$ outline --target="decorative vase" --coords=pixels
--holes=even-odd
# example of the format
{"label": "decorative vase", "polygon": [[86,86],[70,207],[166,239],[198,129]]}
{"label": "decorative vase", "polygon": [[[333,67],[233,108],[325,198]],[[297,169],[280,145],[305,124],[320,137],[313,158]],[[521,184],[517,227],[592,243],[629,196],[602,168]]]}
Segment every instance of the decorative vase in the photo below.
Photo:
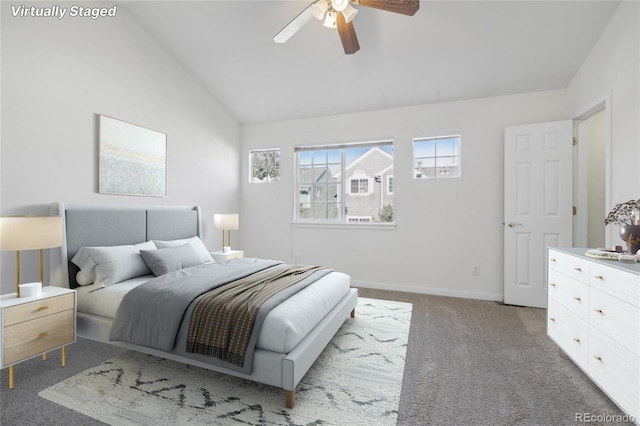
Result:
{"label": "decorative vase", "polygon": [[635,254],[640,248],[640,225],[625,225],[621,227],[619,234],[621,239],[627,244],[627,248],[629,252]]}

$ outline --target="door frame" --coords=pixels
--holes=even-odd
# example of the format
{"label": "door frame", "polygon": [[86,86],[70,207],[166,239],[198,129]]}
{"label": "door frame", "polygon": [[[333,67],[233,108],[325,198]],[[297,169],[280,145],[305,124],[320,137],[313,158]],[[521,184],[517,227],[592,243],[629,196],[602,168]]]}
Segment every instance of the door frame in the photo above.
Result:
{"label": "door frame", "polygon": [[[605,203],[604,208],[605,214],[611,210],[612,203],[611,196],[612,192],[611,183],[612,160],[611,149],[612,136],[611,131],[612,114],[611,107],[611,92],[610,91],[578,111],[574,116],[573,136],[577,139],[577,144],[574,148],[573,195],[574,204],[577,208],[577,214],[573,219],[573,247],[586,247],[587,239],[586,218],[584,214],[587,201],[587,189],[580,185],[581,180],[588,171],[586,163],[586,155],[582,155],[586,149],[581,149],[580,135],[578,129],[580,122],[587,120],[597,113],[604,111],[605,117],[604,141],[605,151]],[[610,247],[614,238],[612,227],[605,227],[605,246]]]}

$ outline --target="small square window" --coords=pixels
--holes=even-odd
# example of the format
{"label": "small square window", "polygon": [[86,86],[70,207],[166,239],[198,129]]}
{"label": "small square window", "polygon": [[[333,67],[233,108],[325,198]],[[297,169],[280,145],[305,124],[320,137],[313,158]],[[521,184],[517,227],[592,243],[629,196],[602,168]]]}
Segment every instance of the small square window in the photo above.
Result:
{"label": "small square window", "polygon": [[419,138],[414,139],[413,175],[415,179],[461,177],[460,158],[460,147],[461,135],[452,135],[439,137]]}
{"label": "small square window", "polygon": [[280,178],[280,149],[271,149],[269,150],[258,150],[250,151],[250,183],[265,182],[278,182]]}

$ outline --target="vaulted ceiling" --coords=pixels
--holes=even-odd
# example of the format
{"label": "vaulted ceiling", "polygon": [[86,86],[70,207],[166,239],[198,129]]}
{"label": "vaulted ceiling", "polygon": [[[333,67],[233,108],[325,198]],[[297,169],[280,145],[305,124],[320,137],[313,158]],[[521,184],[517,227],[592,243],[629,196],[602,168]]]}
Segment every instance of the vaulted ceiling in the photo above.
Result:
{"label": "vaulted ceiling", "polygon": [[156,1],[126,2],[121,4],[241,123],[285,120],[347,113],[562,88],[568,85],[619,5],[620,1],[493,1],[421,0],[419,10],[413,17],[357,6],[359,12],[353,22],[361,48],[354,55],[345,55],[336,30],[323,27],[322,22],[313,19],[286,43],[277,45],[271,38],[313,1]]}

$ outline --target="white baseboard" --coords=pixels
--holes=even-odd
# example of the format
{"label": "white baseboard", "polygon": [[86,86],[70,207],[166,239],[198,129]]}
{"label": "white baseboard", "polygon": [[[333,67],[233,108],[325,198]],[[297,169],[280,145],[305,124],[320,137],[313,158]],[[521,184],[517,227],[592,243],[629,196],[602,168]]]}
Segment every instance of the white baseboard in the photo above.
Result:
{"label": "white baseboard", "polygon": [[423,294],[472,299],[504,302],[504,294],[497,294],[473,292],[462,291],[449,289],[424,287],[420,286],[404,285],[381,283],[359,281],[351,280],[351,286],[354,287],[405,292]]}

